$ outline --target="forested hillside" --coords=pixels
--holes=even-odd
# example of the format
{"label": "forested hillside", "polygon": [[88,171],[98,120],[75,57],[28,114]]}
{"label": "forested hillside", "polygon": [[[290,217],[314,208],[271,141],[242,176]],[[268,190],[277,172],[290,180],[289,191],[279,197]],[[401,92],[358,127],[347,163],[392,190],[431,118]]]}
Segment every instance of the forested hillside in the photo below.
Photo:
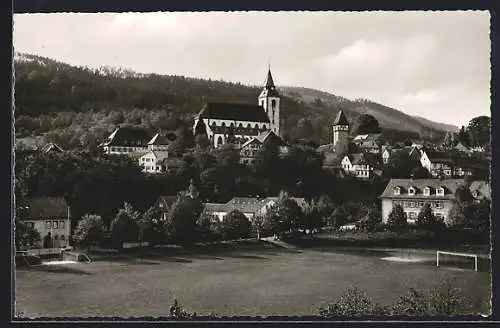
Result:
{"label": "forested hillside", "polygon": [[[209,101],[254,103],[260,91],[260,86],[245,86],[237,83],[151,74],[141,74],[118,68],[105,67],[98,69],[77,67],[34,55],[15,54],[15,98],[16,136],[19,142],[32,142],[38,140],[41,144],[50,141],[59,143],[65,148],[94,147],[119,124],[141,125],[151,130],[171,131],[192,128],[192,116],[199,111],[204,103]],[[443,133],[400,112],[372,102],[355,102],[325,93],[325,97],[339,101],[306,101],[284,89],[285,95],[282,100],[285,136],[288,140],[305,139],[318,144],[329,142],[331,138],[331,126],[324,122],[331,122],[339,109],[344,109],[349,120],[353,123],[360,114],[368,112],[377,118],[385,132],[398,139],[425,137],[441,138]]]}

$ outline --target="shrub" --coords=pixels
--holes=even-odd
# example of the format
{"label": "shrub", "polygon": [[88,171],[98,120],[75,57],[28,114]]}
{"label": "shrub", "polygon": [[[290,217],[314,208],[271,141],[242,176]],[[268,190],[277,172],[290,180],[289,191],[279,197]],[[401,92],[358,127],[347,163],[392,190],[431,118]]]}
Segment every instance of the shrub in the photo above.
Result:
{"label": "shrub", "polygon": [[320,316],[327,318],[342,317],[365,316],[381,315],[388,314],[387,308],[375,302],[364,293],[355,287],[351,287],[338,300],[336,303],[330,304],[319,309]]}
{"label": "shrub", "polygon": [[467,303],[465,297],[461,293],[460,289],[452,286],[451,281],[447,280],[441,285],[436,287],[430,291],[429,300],[429,304],[430,310],[432,314],[445,316],[449,316],[458,314],[465,313],[468,309]]}
{"label": "shrub", "polygon": [[392,312],[393,314],[402,315],[407,315],[411,316],[416,315],[424,315],[429,314],[429,304],[428,299],[425,294],[421,291],[411,288],[408,294],[402,296],[398,299],[393,307]]}
{"label": "shrub", "polygon": [[193,318],[196,314],[197,313],[190,313],[183,308],[175,298],[174,302],[170,308],[170,317],[180,320],[185,320]]}
{"label": "shrub", "polygon": [[222,222],[222,228],[223,234],[226,238],[231,239],[236,239],[241,238],[248,237],[250,233],[250,222],[246,216],[241,212],[237,210],[233,210],[225,216]]}

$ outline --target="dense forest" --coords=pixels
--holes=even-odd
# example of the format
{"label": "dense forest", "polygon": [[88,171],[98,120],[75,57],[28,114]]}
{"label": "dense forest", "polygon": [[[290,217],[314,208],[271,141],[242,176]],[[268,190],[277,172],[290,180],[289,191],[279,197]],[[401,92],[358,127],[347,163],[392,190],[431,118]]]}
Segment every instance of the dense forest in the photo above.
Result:
{"label": "dense forest", "polygon": [[[141,74],[118,68],[103,67],[99,69],[73,66],[38,56],[22,54],[15,57],[15,102],[16,136],[19,144],[55,142],[67,149],[94,147],[119,124],[139,125],[153,131],[173,131],[181,129],[191,129],[193,114],[197,113],[205,103],[210,101],[254,103],[260,91],[259,86],[245,86],[237,83],[189,78],[182,76],[170,76],[151,74]],[[319,144],[331,142],[331,126],[324,122],[332,122],[338,110],[342,107],[351,123],[368,108],[379,109],[374,115],[379,121],[383,133],[387,135],[389,140],[398,140],[425,138],[442,139],[444,132],[411,121],[411,117],[393,109],[388,109],[381,105],[365,101],[351,101],[347,100],[336,102],[306,101],[290,96],[288,92],[283,92],[282,103],[285,138],[291,141],[300,139]],[[380,107],[398,113],[403,121],[396,124],[387,121],[380,111]],[[401,131],[393,128],[398,125],[402,126]]]}

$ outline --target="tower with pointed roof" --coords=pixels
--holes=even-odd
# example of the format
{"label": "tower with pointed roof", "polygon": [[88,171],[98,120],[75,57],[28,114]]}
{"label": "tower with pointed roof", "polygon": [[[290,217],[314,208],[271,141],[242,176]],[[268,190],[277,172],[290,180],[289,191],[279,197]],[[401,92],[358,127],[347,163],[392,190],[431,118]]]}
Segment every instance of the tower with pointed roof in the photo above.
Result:
{"label": "tower with pointed roof", "polygon": [[333,146],[341,151],[345,151],[347,150],[349,131],[349,123],[345,115],[341,109],[337,115],[333,124]]}
{"label": "tower with pointed roof", "polygon": [[266,113],[269,118],[270,124],[270,128],[276,135],[280,136],[280,97],[276,89],[271,72],[270,67],[269,67],[264,87],[258,98],[259,105],[263,107]]}

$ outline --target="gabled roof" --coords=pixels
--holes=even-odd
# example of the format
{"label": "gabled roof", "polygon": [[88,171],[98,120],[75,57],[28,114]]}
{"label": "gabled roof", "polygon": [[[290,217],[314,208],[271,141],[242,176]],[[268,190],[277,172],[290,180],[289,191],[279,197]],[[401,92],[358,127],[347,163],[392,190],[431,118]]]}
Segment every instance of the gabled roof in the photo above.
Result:
{"label": "gabled roof", "polygon": [[[290,197],[290,199],[295,201],[302,209],[305,209],[309,205],[305,199],[301,197]],[[272,201],[277,202],[279,199],[279,197],[267,197],[266,199],[266,203],[270,201]]]}
{"label": "gabled roof", "polygon": [[163,210],[168,210],[177,199],[177,196],[160,196],[157,201],[155,205]]}
{"label": "gabled roof", "polygon": [[262,143],[259,139],[255,138],[252,138],[241,145],[240,149],[242,149],[247,146],[254,143],[262,144]]}
{"label": "gabled roof", "polygon": [[349,123],[345,115],[342,110],[340,110],[337,115],[335,119],[333,124],[336,125],[349,125]]}
{"label": "gabled roof", "polygon": [[49,219],[56,218],[58,219],[67,218],[68,214],[68,205],[63,197],[38,197],[34,198],[27,198],[20,201],[16,206],[23,208],[25,211],[22,218],[29,219]]}
{"label": "gabled roof", "polygon": [[205,118],[226,120],[270,123],[269,118],[265,112],[264,108],[262,106],[251,104],[229,103],[207,103],[197,115],[200,118]]}
{"label": "gabled roof", "polygon": [[54,151],[59,152],[64,152],[64,150],[58,145],[54,143],[47,143],[42,149],[43,153],[44,151],[45,153]]}
{"label": "gabled roof", "polygon": [[280,146],[284,146],[286,145],[285,141],[274,133],[273,131],[269,130],[261,133],[256,137],[261,143],[274,142],[278,145]]}
{"label": "gabled roof", "polygon": [[[408,197],[407,192],[409,187],[413,186],[418,191],[411,197],[416,198],[431,199],[435,198],[442,199],[454,199],[456,190],[459,186],[465,183],[463,179],[391,179],[380,197],[383,198],[389,198]],[[434,193],[431,192],[430,196],[424,196],[423,191],[425,187],[429,187],[433,190],[443,187],[445,190],[444,196],[438,196]],[[397,187],[401,188],[401,195],[394,195],[393,189]]]}
{"label": "gabled roof", "polygon": [[352,165],[369,165],[373,167],[378,167],[380,163],[379,162],[378,155],[367,152],[364,152],[360,153],[354,153],[346,155],[349,159]]}
{"label": "gabled roof", "polygon": [[156,133],[153,137],[148,143],[148,145],[167,145],[171,142],[170,141],[165,135],[161,135],[158,133]]}
{"label": "gabled roof", "polygon": [[[142,128],[136,127],[131,127],[127,126],[117,128],[108,138],[103,144],[105,146],[146,146],[148,141],[152,139],[151,138],[146,130]],[[139,142],[139,145],[130,143],[132,142]]]}

